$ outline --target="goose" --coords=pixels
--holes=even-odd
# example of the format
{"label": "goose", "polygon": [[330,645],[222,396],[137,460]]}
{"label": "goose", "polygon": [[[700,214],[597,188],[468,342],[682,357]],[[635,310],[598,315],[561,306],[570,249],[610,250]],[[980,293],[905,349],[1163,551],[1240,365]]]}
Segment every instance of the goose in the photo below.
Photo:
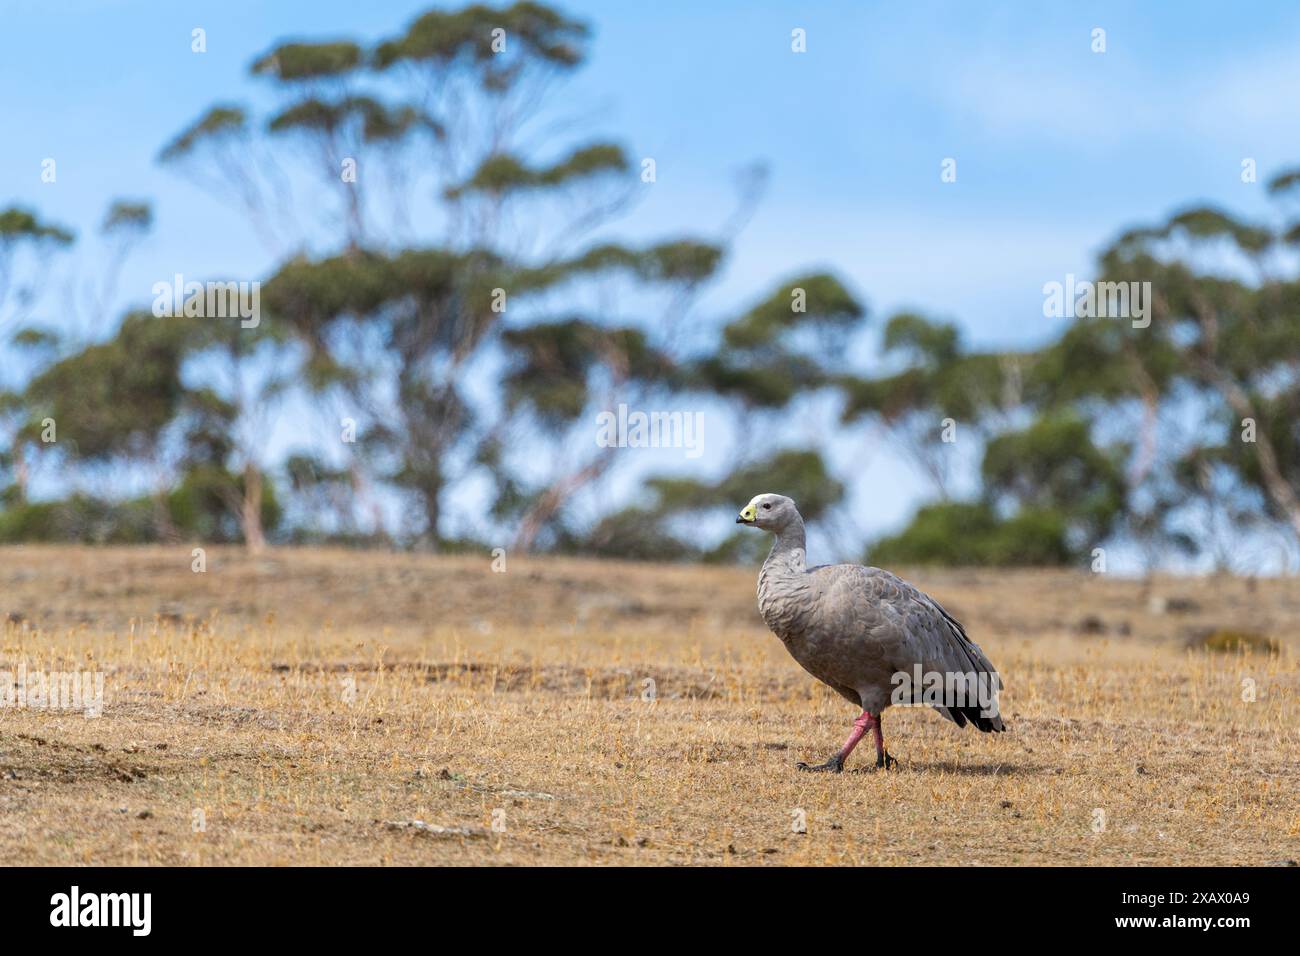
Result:
{"label": "goose", "polygon": [[739,512],[736,523],[771,532],[776,540],[758,576],[757,597],[761,617],[801,667],[862,710],[843,746],[822,764],[797,763],[798,770],[841,773],[848,757],[868,730],[874,735],[877,769],[898,766],[884,746],[881,713],[893,703],[926,703],[960,727],[970,724],[982,732],[1002,732],[1005,728],[996,703],[1001,684],[992,664],[963,628],[937,601],[899,577],[883,569],[847,564],[806,567],[806,527],[793,499],[779,494],[758,494]]}

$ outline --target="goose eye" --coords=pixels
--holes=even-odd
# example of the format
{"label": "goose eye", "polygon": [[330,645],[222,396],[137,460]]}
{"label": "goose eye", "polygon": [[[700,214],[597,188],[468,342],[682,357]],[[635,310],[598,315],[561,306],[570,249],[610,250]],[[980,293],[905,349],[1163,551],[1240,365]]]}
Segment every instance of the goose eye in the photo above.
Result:
{"label": "goose eye", "polygon": [[770,510],[772,506],[770,503],[766,503],[762,505],[765,510]]}

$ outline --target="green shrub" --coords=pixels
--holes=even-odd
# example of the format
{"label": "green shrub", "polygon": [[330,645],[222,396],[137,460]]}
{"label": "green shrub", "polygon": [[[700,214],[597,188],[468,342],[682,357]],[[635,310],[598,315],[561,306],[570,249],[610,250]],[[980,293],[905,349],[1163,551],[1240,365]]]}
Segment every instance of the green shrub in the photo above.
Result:
{"label": "green shrub", "polygon": [[1280,653],[1280,647],[1275,640],[1259,632],[1229,628],[1215,628],[1194,635],[1188,642],[1189,647],[1217,653],[1240,653],[1247,652],[1273,655]]}

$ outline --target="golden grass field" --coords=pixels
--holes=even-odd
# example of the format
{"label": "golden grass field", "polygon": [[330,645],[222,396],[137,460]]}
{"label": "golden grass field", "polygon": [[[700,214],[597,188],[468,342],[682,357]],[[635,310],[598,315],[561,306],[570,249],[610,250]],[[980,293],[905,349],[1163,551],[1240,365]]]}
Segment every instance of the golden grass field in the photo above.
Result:
{"label": "golden grass field", "polygon": [[[1149,584],[1076,572],[904,572],[960,617],[1003,674],[1006,735],[961,731],[929,710],[892,708],[883,722],[899,771],[804,775],[793,764],[834,751],[856,712],[798,668],[756,615],[753,570],[510,557],[505,574],[491,571],[491,558],[279,549],[253,559],[234,549],[209,549],[206,573],[192,573],[190,549],[0,548],[1,670],[104,672],[104,715],[15,707],[0,709],[0,849],[6,862],[40,864],[1286,864],[1300,859],[1300,677],[1296,660],[1300,589],[1295,580],[1158,578]],[[1189,633],[1221,626],[1259,631],[1277,642],[1279,653],[1213,653],[1184,647]],[[871,767],[870,741],[850,759],[851,770]],[[1255,701],[1242,700],[1245,680],[1254,681]]]}

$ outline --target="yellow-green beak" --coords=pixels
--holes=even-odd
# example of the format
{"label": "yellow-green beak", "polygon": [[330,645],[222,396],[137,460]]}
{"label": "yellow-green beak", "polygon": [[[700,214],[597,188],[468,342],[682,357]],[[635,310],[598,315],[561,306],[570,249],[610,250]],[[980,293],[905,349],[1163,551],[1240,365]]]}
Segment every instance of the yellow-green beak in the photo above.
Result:
{"label": "yellow-green beak", "polygon": [[751,503],[741,511],[736,519],[736,523],[741,524],[752,524],[756,517],[756,507]]}

